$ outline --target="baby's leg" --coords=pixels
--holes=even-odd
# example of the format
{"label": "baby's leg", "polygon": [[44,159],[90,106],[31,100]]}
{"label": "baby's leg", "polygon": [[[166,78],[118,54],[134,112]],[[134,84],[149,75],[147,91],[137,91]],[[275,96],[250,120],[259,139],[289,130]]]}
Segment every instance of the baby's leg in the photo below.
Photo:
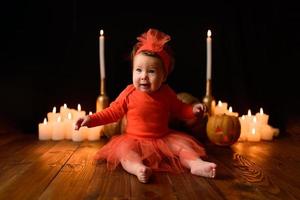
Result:
{"label": "baby's leg", "polygon": [[[126,158],[124,158],[120,159],[122,166],[127,172],[131,174],[136,175],[139,181],[143,183],[147,183],[152,173],[152,172],[151,168],[148,167],[143,164],[140,160],[140,158],[138,154],[133,151],[129,151],[127,154]],[[128,159],[129,158],[131,159]]]}
{"label": "baby's leg", "polygon": [[190,170],[192,174],[205,177],[214,178],[216,174],[216,169],[217,165],[215,163],[204,161],[202,159],[195,156],[194,159],[192,155],[196,155],[196,152],[186,144],[181,144],[180,146],[178,145],[171,145],[171,147],[173,151],[178,153],[181,163]]}

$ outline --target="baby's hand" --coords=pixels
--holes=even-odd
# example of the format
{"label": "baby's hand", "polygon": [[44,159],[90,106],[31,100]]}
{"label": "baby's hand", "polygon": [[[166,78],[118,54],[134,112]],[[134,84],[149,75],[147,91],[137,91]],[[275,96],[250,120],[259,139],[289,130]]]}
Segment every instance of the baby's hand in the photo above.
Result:
{"label": "baby's hand", "polygon": [[195,116],[200,117],[202,117],[204,113],[206,113],[208,110],[206,105],[205,104],[197,103],[199,104],[195,104],[193,107],[193,114],[194,112]]}
{"label": "baby's hand", "polygon": [[86,117],[81,117],[76,121],[75,126],[75,130],[79,130],[81,128],[79,127],[86,126],[87,126],[88,122],[89,124],[90,118],[89,116],[84,116]]}

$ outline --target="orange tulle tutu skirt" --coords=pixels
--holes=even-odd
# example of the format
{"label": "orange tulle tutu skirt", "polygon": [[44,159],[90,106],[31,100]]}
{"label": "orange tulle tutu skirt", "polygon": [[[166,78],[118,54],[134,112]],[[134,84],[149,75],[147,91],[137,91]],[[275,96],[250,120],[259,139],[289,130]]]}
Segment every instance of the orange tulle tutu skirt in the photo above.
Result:
{"label": "orange tulle tutu skirt", "polygon": [[124,134],[112,137],[111,140],[98,151],[95,156],[95,159],[99,161],[103,160],[107,162],[107,166],[109,170],[115,169],[119,164],[121,159],[127,159],[133,161],[140,161],[144,164],[149,167],[154,171],[158,171],[173,172],[177,173],[182,172],[187,169],[181,164],[180,159],[195,159],[206,155],[205,151],[202,145],[196,140],[192,137],[186,134],[177,132],[172,132],[162,137],[156,138],[143,137],[135,136],[128,134]]}

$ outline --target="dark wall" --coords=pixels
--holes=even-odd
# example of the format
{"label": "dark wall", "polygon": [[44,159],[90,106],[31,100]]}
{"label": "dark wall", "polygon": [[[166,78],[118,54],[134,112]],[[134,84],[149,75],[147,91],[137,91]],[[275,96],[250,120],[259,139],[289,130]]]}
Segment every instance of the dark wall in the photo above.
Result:
{"label": "dark wall", "polygon": [[299,13],[297,8],[290,4],[279,1],[258,4],[236,3],[213,3],[197,2],[197,5],[180,3],[176,9],[174,4],[165,5],[145,2],[139,7],[127,4],[121,5],[100,1],[95,2],[74,0],[72,1],[30,1],[6,2],[1,13],[2,27],[0,88],[1,94],[0,115],[12,121],[20,128],[27,132],[37,132],[37,125],[54,106],[58,107],[64,103],[75,108],[79,102],[85,111],[95,111],[95,102],[99,92],[99,62],[98,37],[100,29],[104,29],[106,40],[106,71],[108,96],[113,100],[123,88],[131,82],[130,62],[128,56],[137,36],[151,27],[159,29],[171,35],[172,39],[170,43],[175,53],[176,63],[175,68],[168,81],[176,92],[188,92],[199,98],[203,97],[205,93],[206,59],[206,31],[211,28],[213,43],[213,61],[212,74],[213,94],[216,99],[228,102],[239,114],[245,114],[249,108],[256,113],[261,106],[270,116],[271,125],[282,128],[290,117],[299,116],[299,97],[297,67],[299,67]]}

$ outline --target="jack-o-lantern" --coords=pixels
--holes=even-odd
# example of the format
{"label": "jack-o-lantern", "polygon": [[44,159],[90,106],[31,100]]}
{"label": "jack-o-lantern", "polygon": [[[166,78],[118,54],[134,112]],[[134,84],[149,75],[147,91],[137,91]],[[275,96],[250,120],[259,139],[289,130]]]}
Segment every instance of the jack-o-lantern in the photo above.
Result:
{"label": "jack-o-lantern", "polygon": [[213,143],[217,145],[224,146],[229,146],[235,143],[238,139],[240,135],[240,131],[241,127],[238,117],[226,115],[227,114],[222,114],[224,115],[218,115],[210,116],[208,120],[206,129],[209,140]]}

